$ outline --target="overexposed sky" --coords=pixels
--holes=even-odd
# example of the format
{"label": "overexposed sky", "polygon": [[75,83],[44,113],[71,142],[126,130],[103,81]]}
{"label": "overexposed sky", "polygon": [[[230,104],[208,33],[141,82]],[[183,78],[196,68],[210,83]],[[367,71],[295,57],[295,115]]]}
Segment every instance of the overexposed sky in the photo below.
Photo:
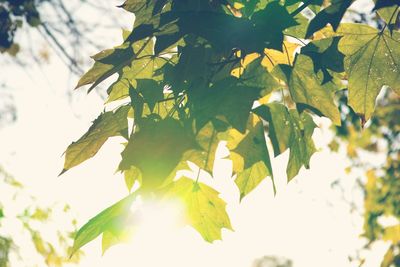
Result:
{"label": "overexposed sky", "polygon": [[[78,266],[85,267],[123,267],[127,266],[150,267],[167,266],[190,267],[250,267],[253,261],[266,255],[283,256],[292,260],[295,267],[354,267],[347,258],[363,245],[358,236],[361,232],[362,218],[349,212],[349,206],[343,199],[343,194],[331,188],[331,183],[340,178],[345,191],[344,195],[347,200],[361,201],[362,197],[358,191],[354,191],[355,177],[344,174],[344,169],[348,164],[344,153],[332,154],[326,147],[331,134],[327,128],[327,120],[317,120],[322,128],[315,131],[314,138],[320,151],[312,157],[311,170],[303,170],[291,183],[287,184],[285,172],[288,152],[272,160],[278,193],[274,198],[270,180],[266,180],[239,204],[239,194],[232,181],[230,162],[219,159],[212,179],[203,175],[200,179],[214,186],[228,203],[227,207],[235,232],[223,231],[223,241],[217,241],[212,244],[207,243],[190,227],[180,228],[175,225],[179,219],[177,213],[167,207],[146,206],[145,222],[140,226],[131,243],[113,247],[101,257],[101,240],[97,239],[83,248],[87,255]],[[83,89],[75,91],[71,97],[66,93],[74,88],[77,78],[69,75],[68,70],[54,54],[48,64],[28,66],[24,68],[14,65],[0,66],[0,78],[11,87],[17,110],[17,122],[0,130],[0,163],[29,189],[41,203],[49,205],[55,202],[69,203],[80,225],[127,194],[123,178],[114,172],[120,160],[121,139],[113,138],[100,151],[96,157],[58,177],[63,165],[62,154],[67,146],[84,133],[103,108],[103,101],[96,92],[87,95]],[[367,254],[367,261],[364,267],[378,267],[386,246],[377,246],[376,252]],[[121,34],[119,29],[109,29],[103,34],[111,37],[104,41],[105,48],[118,44]],[[110,1],[110,12],[115,12],[128,26],[133,18],[120,9],[114,8],[119,1]],[[38,45],[45,41],[36,36]]]}

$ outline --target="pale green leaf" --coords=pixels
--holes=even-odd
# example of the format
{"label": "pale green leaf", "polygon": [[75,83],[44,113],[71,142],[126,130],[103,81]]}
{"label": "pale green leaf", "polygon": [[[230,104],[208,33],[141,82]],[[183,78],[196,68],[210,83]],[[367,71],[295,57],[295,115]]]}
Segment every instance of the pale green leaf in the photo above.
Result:
{"label": "pale green leaf", "polygon": [[93,67],[81,77],[77,84],[76,89],[84,85],[92,84],[88,91],[90,91],[100,83],[115,73],[119,72],[124,67],[130,64],[134,57],[134,52],[132,48],[128,43],[124,43],[123,45],[110,49],[102,51],[92,57],[95,61]]}
{"label": "pale green leaf", "polygon": [[288,110],[284,105],[276,103],[272,103],[265,106],[261,106],[255,110],[255,112],[269,122],[269,136],[273,145],[275,157],[289,148],[290,150],[289,160],[286,171],[289,181],[296,176],[302,166],[309,167],[310,158],[316,150],[312,138],[313,131],[316,126],[311,117],[311,116],[303,112],[300,116],[296,110]]}
{"label": "pale green leaf", "polygon": [[71,255],[75,253],[79,249],[83,246],[97,237],[104,232],[109,231],[114,231],[116,226],[121,227],[121,223],[127,219],[131,217],[126,215],[129,214],[131,205],[135,197],[136,196],[132,194],[127,197],[121,200],[115,204],[104,210],[100,213],[91,219],[81,228],[80,228],[75,237]]}
{"label": "pale green leaf", "polygon": [[232,229],[229,217],[225,209],[226,203],[218,196],[219,194],[216,190],[202,183],[198,183],[186,177],[183,177],[178,180],[169,186],[166,192],[166,196],[179,199],[181,200],[185,208],[185,213],[188,223],[199,232],[204,239],[209,242],[221,239],[221,229],[224,228],[232,230]]}
{"label": "pale green leaf", "polygon": [[127,136],[128,123],[127,122],[127,114],[129,110],[129,106],[120,107],[116,112],[109,111],[101,114],[93,123],[87,132],[78,140],[69,145],[65,153],[65,160],[64,167],[61,174],[75,166],[76,166],[94,156],[99,150],[109,137],[118,136]]}
{"label": "pale green leaf", "polygon": [[140,171],[137,167],[133,166],[131,166],[129,170],[124,171],[124,177],[125,181],[128,191],[131,191],[132,188],[137,181],[140,185],[142,182],[142,175]]}
{"label": "pale green leaf", "polygon": [[392,35],[387,31],[381,32],[376,29],[366,25],[356,24],[343,24],[337,31],[342,37],[339,43],[339,48],[342,53],[346,55],[345,62],[345,66],[348,77],[349,105],[366,121],[370,118],[374,110],[376,98],[384,85],[388,86],[400,95],[400,33],[394,31]]}
{"label": "pale green leaf", "polygon": [[237,175],[235,181],[240,191],[240,197],[241,199],[253,190],[263,180],[268,176],[270,176],[273,182],[273,173],[268,151],[264,135],[264,130],[262,122],[257,116],[251,114],[247,127],[246,132],[243,134],[235,129],[230,130],[228,134],[229,135],[227,145],[231,152],[230,157],[233,164],[233,170]]}
{"label": "pale green leaf", "polygon": [[322,84],[322,78],[318,77],[314,70],[313,62],[310,57],[303,55],[298,55],[296,59],[295,64],[290,77],[289,88],[292,99],[297,103],[304,104],[316,109],[325,116],[331,119],[335,125],[341,125],[340,114],[338,108],[335,104],[333,96],[335,92],[338,88],[332,83],[330,82]]}
{"label": "pale green leaf", "polygon": [[181,161],[183,154],[194,147],[194,139],[182,126],[180,122],[171,118],[169,118],[159,121],[154,121],[150,119],[146,119],[141,123],[140,130],[132,134],[127,145],[122,153],[122,160],[118,168],[123,171],[130,169],[132,165],[138,167],[142,174],[142,188],[153,190],[160,186],[175,168],[177,164]]}

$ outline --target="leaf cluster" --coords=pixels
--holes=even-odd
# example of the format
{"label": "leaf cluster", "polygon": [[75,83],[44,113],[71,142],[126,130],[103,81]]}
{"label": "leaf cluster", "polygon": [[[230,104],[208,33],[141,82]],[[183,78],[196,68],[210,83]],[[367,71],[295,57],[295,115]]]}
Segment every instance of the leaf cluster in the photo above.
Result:
{"label": "leaf cluster", "polygon": [[[94,65],[79,81],[77,87],[90,85],[89,91],[114,74],[119,76],[108,89],[106,107],[112,103],[124,103],[118,110],[105,112],[98,117],[86,134],[67,148],[64,172],[95,155],[108,138],[119,135],[126,139],[118,170],[124,173],[129,191],[135,183],[141,185],[139,190],[96,216],[81,229],[75,239],[75,250],[103,233],[103,242],[117,239],[118,235],[110,235],[109,225],[117,224],[127,211],[120,208],[133,202],[136,194],[179,198],[185,203],[188,221],[207,241],[221,239],[221,228],[231,229],[230,221],[225,209],[225,203],[214,189],[196,179],[183,178],[175,179],[177,171],[188,169],[188,162],[195,163],[199,168],[211,174],[219,143],[224,140],[230,152],[235,180],[242,200],[267,177],[273,178],[273,170],[267,146],[268,141],[272,143],[274,158],[290,149],[287,171],[288,180],[293,179],[303,166],[309,169],[311,157],[316,150],[312,137],[316,125],[313,116],[328,117],[338,128],[343,121],[337,102],[337,95],[345,89],[348,94],[348,106],[361,120],[362,124],[369,120],[374,112],[376,98],[384,85],[400,93],[400,33],[393,27],[375,28],[364,24],[340,23],[353,0],[276,1],[262,0],[239,1],[227,0],[127,0],[120,7],[136,15],[132,31],[124,31],[122,44],[94,55]],[[385,8],[395,8],[385,25],[391,25],[399,4],[389,6],[378,1],[376,5],[378,12]],[[127,134],[128,120],[133,120],[133,129]],[[311,20],[307,12],[313,13]]]}

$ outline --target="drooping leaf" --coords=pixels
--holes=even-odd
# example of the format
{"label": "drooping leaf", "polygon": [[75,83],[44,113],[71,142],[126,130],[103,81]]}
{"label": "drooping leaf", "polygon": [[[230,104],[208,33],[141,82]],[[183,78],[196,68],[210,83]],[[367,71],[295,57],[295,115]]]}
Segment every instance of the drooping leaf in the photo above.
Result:
{"label": "drooping leaf", "polygon": [[233,170],[237,175],[235,181],[240,191],[240,199],[241,199],[251,192],[258,184],[268,176],[273,180],[273,173],[268,151],[264,135],[264,130],[262,122],[257,116],[251,114],[246,131],[244,134],[234,129],[230,130],[228,133],[227,145],[230,151],[230,155],[233,165]]}
{"label": "drooping leaf", "polygon": [[206,241],[211,242],[221,239],[221,230],[224,228],[231,230],[232,229],[229,217],[225,209],[227,203],[218,197],[219,193],[211,187],[199,182],[196,182],[186,177],[182,177],[168,187],[166,193],[166,197],[171,198],[177,198],[182,200],[184,206],[188,224],[197,230]]}
{"label": "drooping leaf", "polygon": [[312,36],[312,34],[326,26],[329,23],[333,28],[335,30],[338,28],[339,24],[348,8],[354,0],[332,0],[330,5],[321,11],[313,18],[309,24],[306,35],[306,39]]}
{"label": "drooping leaf", "polygon": [[80,228],[75,237],[71,255],[73,255],[76,251],[89,242],[93,240],[101,234],[107,231],[113,231],[113,230],[117,224],[121,228],[121,222],[127,218],[127,214],[129,214],[131,205],[136,196],[132,194],[104,210],[100,213],[88,221],[84,226]]}
{"label": "drooping leaf", "polygon": [[290,76],[289,88],[292,99],[297,103],[304,104],[316,109],[324,115],[332,120],[335,125],[340,125],[341,122],[338,108],[334,102],[333,95],[338,88],[332,83],[330,82],[322,84],[323,83],[323,79],[317,76],[314,70],[314,65],[312,60],[308,56],[302,55],[298,55],[296,59],[294,67]]}
{"label": "drooping leaf", "polygon": [[376,98],[384,85],[388,86],[397,93],[400,94],[400,51],[398,48],[400,44],[400,34],[394,31],[391,36],[387,30],[381,32],[376,29],[366,25],[354,24],[343,24],[338,30],[338,34],[342,35],[339,44],[339,48],[342,53],[346,55],[345,62],[345,66],[348,77],[349,100],[349,104],[353,109],[357,113],[366,121],[370,118],[374,110]]}
{"label": "drooping leaf", "polygon": [[77,85],[76,88],[78,88],[84,85],[92,84],[89,89],[89,92],[100,83],[115,73],[119,72],[123,67],[127,66],[131,62],[135,55],[133,49],[128,43],[124,43],[124,44],[113,49],[104,50],[97,54],[92,57],[95,61],[95,62],[92,68],[82,76]]}
{"label": "drooping leaf", "polygon": [[123,106],[115,112],[110,111],[101,114],[93,123],[89,129],[80,139],[68,146],[66,151],[64,167],[61,174],[94,156],[99,150],[109,137],[118,136],[127,136],[128,125],[127,120],[127,114],[129,110],[129,106]]}
{"label": "drooping leaf", "polygon": [[289,161],[287,165],[287,170],[288,182],[297,175],[301,167],[305,166],[308,170],[311,157],[316,150],[312,138],[313,131],[316,126],[311,117],[311,116],[304,112],[299,115],[296,110],[289,110],[283,105],[276,103],[272,103],[265,106],[261,106],[254,111],[269,122],[269,136],[273,145],[275,157],[277,156],[289,148],[290,150]]}

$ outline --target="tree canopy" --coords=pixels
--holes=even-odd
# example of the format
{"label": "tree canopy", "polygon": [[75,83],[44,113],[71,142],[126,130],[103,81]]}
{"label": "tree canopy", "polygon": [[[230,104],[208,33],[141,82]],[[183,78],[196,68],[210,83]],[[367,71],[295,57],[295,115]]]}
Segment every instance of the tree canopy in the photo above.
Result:
{"label": "tree canopy", "polygon": [[[290,149],[286,172],[288,181],[292,180],[303,166],[310,169],[310,159],[316,150],[312,137],[316,125],[314,117],[325,117],[330,119],[338,133],[351,127],[379,129],[374,126],[384,108],[374,109],[380,92],[400,93],[400,63],[399,2],[377,0],[373,12],[377,12],[379,19],[377,24],[341,22],[354,0],[269,1],[263,0],[127,0],[120,7],[135,14],[133,29],[123,31],[123,43],[92,56],[95,65],[81,77],[76,87],[88,86],[90,91],[111,76],[118,78],[108,87],[105,108],[85,134],[66,149],[63,173],[94,156],[111,136],[125,137],[118,171],[123,172],[129,192],[136,183],[140,187],[93,218],[79,230],[75,238],[74,251],[103,234],[103,251],[123,237],[134,222],[135,214],[128,209],[138,195],[160,199],[179,198],[184,204],[188,223],[208,242],[221,239],[221,228],[232,229],[229,217],[225,209],[226,204],[215,189],[199,180],[200,170],[211,174],[218,145],[223,141],[230,152],[229,157],[233,164],[234,178],[242,200],[266,178],[274,179],[270,156],[276,157]],[[198,165],[197,178],[180,177],[178,171],[190,168],[188,162]],[[367,206],[380,214],[384,213],[384,207]],[[369,178],[368,185],[381,182],[376,178]],[[398,253],[396,240],[390,253]],[[398,141],[398,130],[393,130],[394,140]],[[387,189],[389,194],[398,187],[394,185]],[[399,256],[393,256],[387,267],[394,262]],[[269,142],[273,145],[270,152],[266,146]],[[399,170],[396,164],[389,173]],[[395,114],[393,127],[398,127]],[[384,198],[374,193],[373,198]],[[396,94],[389,99],[399,99]],[[349,110],[353,117],[348,119]],[[375,177],[371,171],[368,177]]]}

